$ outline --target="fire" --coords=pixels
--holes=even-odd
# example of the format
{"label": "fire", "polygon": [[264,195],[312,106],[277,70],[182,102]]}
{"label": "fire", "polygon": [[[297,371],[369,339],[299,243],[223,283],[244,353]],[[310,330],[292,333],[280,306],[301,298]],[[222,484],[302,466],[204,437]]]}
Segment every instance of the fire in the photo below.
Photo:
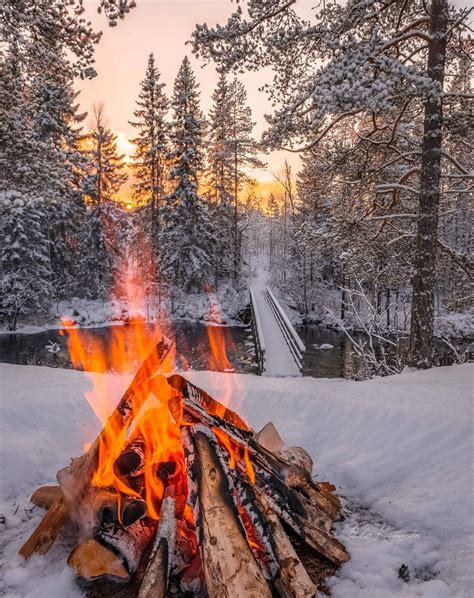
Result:
{"label": "fire", "polygon": [[[158,323],[150,324],[145,322],[144,313],[146,298],[143,291],[145,286],[130,265],[116,277],[119,281],[114,294],[122,299],[127,306],[130,319],[128,326],[117,326],[112,328],[110,341],[106,342],[87,332],[73,327],[74,322],[65,318],[62,323],[67,330],[69,354],[75,367],[83,369],[92,382],[92,389],[85,393],[85,397],[104,427],[99,447],[98,465],[93,475],[92,484],[101,487],[114,487],[120,493],[134,497],[141,496],[136,488],[131,487],[129,479],[119,476],[114,470],[114,463],[130,442],[138,437],[143,438],[145,450],[145,469],[143,476],[144,493],[147,504],[149,516],[158,519],[159,508],[167,483],[156,474],[160,463],[173,461],[177,466],[173,480],[183,484],[184,456],[180,441],[180,429],[182,413],[176,400],[177,393],[169,385],[165,377],[158,374],[133,397],[133,429],[121,426],[116,418],[108,418],[116,405],[116,399],[122,391],[123,379],[113,376],[96,375],[112,371],[121,374],[131,374],[149,356],[164,335]],[[161,366],[162,373],[174,371],[174,355],[171,351]]]}
{"label": "fire", "polygon": [[[207,325],[207,332],[211,349],[211,356],[209,364],[209,369],[226,372],[234,372],[235,370],[229,360],[227,354],[225,332],[225,327],[219,326]],[[210,302],[209,314],[220,319],[221,312],[219,304],[215,296],[212,292],[208,291],[208,295]]]}
{"label": "fire", "polygon": [[[140,391],[132,397],[132,423],[129,429],[118,417],[110,417],[123,390],[123,377],[104,375],[108,373],[131,374],[148,358],[164,335],[159,322],[150,323],[146,319],[149,301],[146,280],[156,280],[156,273],[148,272],[146,277],[140,276],[137,261],[130,260],[126,267],[118,269],[115,274],[117,282],[113,294],[128,311],[129,319],[128,326],[113,326],[107,339],[77,328],[74,321],[68,318],[62,320],[72,362],[76,368],[82,369],[92,382],[92,388],[84,394],[86,399],[103,426],[98,447],[98,463],[91,482],[96,487],[115,488],[119,495],[145,498],[148,516],[158,520],[162,500],[167,489],[172,487],[179,496],[187,496],[184,454],[180,438],[183,414],[180,394],[170,386],[162,374],[174,371],[176,354],[171,350],[154,377],[138,387]],[[225,335],[220,328],[209,326],[208,332],[212,355],[210,367],[222,371],[234,371],[227,356]],[[139,471],[124,475],[117,466],[117,457],[139,445],[142,449],[143,466]],[[255,478],[247,452],[241,453],[239,447],[233,444],[226,434],[216,431],[219,440],[229,452],[232,468],[236,462],[244,463],[250,480]],[[146,243],[141,248],[141,263],[153,264],[151,256],[146,256]],[[211,295],[211,310],[220,310],[214,295]],[[227,385],[225,403],[229,400],[231,388]],[[89,450],[91,443],[86,443],[83,450]],[[180,362],[189,367],[185,359],[181,357]]]}
{"label": "fire", "polygon": [[[236,466],[236,464],[240,464],[242,468],[246,471],[249,480],[253,485],[255,482],[255,471],[249,457],[248,447],[242,447],[236,442],[231,439],[227,433],[217,427],[213,427],[212,430],[219,442],[226,450],[229,454],[229,467],[233,470]],[[242,467],[242,461],[243,459],[244,466]]]}

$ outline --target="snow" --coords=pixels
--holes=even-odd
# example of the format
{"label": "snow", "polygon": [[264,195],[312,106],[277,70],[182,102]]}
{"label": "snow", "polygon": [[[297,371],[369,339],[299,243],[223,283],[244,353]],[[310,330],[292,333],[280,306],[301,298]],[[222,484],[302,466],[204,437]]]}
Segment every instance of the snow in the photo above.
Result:
{"label": "snow", "polygon": [[320,351],[321,350],[331,350],[335,347],[334,346],[328,343],[324,343],[319,346]]}
{"label": "snow", "polygon": [[[209,372],[187,372],[190,379],[222,401],[232,389],[230,404],[258,430],[271,419],[287,445],[302,445],[313,457],[318,478],[335,483],[346,504],[346,520],[336,525],[336,533],[350,551],[352,558],[329,583],[336,598],[424,597],[429,598],[470,598],[474,584],[472,567],[474,514],[472,500],[473,448],[473,418],[472,395],[474,365],[468,364],[421,371],[407,371],[399,375],[359,382],[338,379],[276,378]],[[55,472],[81,451],[84,442],[92,440],[100,426],[82,395],[91,385],[85,373],[66,370],[0,364],[2,386],[0,428],[2,468],[0,510],[6,520],[1,529],[0,543],[3,548],[3,591],[8,598],[57,598],[81,596],[65,563],[70,545],[62,538],[46,556],[36,556],[25,564],[16,552],[39,521],[43,511],[31,507],[29,496],[38,485],[55,482]],[[111,399],[118,400],[131,377],[95,374],[110,384]],[[407,583],[397,576],[402,563],[409,567],[410,579]]]}
{"label": "snow", "polygon": [[260,320],[263,336],[265,343],[265,374],[271,376],[300,376],[300,371],[290,351],[283,334],[270,306],[269,301],[266,295],[266,273],[260,265],[257,270],[257,276],[252,281],[251,287],[254,293],[256,305]]}
{"label": "snow", "polygon": [[[94,328],[115,325],[122,325],[130,318],[129,307],[125,301],[113,300],[104,301],[79,298],[75,297],[69,300],[60,302],[48,313],[41,317],[37,312],[20,316],[18,328],[15,332],[25,334],[34,334],[42,331],[62,328],[61,318],[71,319],[81,328]],[[168,320],[179,320],[212,322],[223,325],[241,325],[238,315],[248,303],[248,292],[244,288],[237,290],[233,288],[231,283],[222,283],[215,296],[215,300],[206,292],[191,294],[186,294],[175,299],[174,313],[171,313],[169,301],[164,300],[162,304],[162,310]],[[151,297],[149,304],[144,304],[141,308],[141,314],[152,321],[158,319],[159,309],[158,297]],[[10,334],[6,321],[0,321],[0,334]],[[214,304],[219,305],[219,310],[215,309]]]}

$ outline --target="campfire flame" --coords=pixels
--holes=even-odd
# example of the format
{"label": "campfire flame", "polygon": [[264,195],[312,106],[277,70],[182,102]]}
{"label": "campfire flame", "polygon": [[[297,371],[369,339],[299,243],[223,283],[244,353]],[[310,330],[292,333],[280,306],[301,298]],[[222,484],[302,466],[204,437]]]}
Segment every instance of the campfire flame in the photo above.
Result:
{"label": "campfire flame", "polygon": [[[162,374],[175,371],[176,356],[175,351],[170,351],[157,374],[133,398],[133,422],[131,431],[108,418],[113,410],[123,383],[118,377],[97,375],[112,371],[121,374],[131,374],[150,354],[163,336],[163,330],[159,323],[146,323],[145,317],[147,301],[144,278],[137,275],[136,269],[129,265],[117,278],[120,282],[114,290],[114,295],[122,298],[128,309],[130,319],[128,326],[116,326],[112,328],[110,343],[102,340],[84,330],[75,328],[72,320],[64,318],[62,323],[67,332],[68,348],[72,362],[76,368],[84,370],[92,383],[92,389],[83,395],[105,428],[99,447],[98,465],[93,475],[92,484],[99,487],[109,488],[114,487],[119,494],[138,498],[142,497],[146,500],[148,516],[158,520],[161,505],[167,485],[171,483],[178,488],[181,496],[187,495],[184,454],[180,436],[183,414],[177,398],[178,393],[168,383]],[[114,467],[117,459],[129,445],[138,439],[144,448],[144,468],[140,474],[143,478],[141,486],[138,490],[128,477],[119,475]],[[207,330],[212,354],[209,365],[212,370],[234,371],[226,352],[226,335],[220,327],[208,326]],[[220,443],[228,450],[233,468],[236,460],[245,464],[249,479],[254,480],[254,473],[247,453],[243,454],[230,440],[225,433],[215,430]],[[169,480],[162,480],[158,474],[158,467],[164,463],[174,463],[175,470]],[[211,313],[217,314],[220,310],[216,297],[209,292]],[[225,394],[223,403],[227,405],[232,390],[230,381],[224,390]],[[90,449],[90,444],[85,442],[84,449]],[[180,356],[180,363],[187,363],[184,358]]]}

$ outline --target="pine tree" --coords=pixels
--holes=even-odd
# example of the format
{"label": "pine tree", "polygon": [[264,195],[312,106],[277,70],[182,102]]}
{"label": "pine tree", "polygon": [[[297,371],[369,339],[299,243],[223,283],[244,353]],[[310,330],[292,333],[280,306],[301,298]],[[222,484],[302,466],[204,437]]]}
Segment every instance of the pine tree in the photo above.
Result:
{"label": "pine tree", "polygon": [[203,198],[198,192],[199,178],[203,169],[203,152],[204,118],[199,106],[199,90],[188,58],[184,57],[175,81],[172,100],[173,113],[173,124],[171,137],[172,151],[170,179],[172,190],[166,198],[163,211],[162,255],[163,273],[168,281],[185,290],[198,290],[208,283],[211,271],[211,257],[214,243],[208,211]]}
{"label": "pine tree", "polygon": [[222,73],[212,97],[213,103],[209,116],[208,169],[208,178],[207,182],[208,194],[212,207],[212,220],[216,237],[214,260],[214,270],[215,286],[217,286],[219,278],[228,276],[233,272],[234,262],[234,241],[235,237],[233,232],[234,218],[233,202],[234,186],[234,162],[231,144],[231,136],[232,132],[230,118],[232,107],[231,89],[225,75]]}
{"label": "pine tree", "polygon": [[12,47],[1,57],[0,66],[0,204],[2,249],[1,254],[1,300],[2,308],[6,313],[11,329],[15,330],[19,312],[44,307],[47,303],[51,292],[48,239],[45,233],[47,221],[38,181],[41,181],[43,166],[39,158],[41,149],[33,135],[27,117],[30,113],[30,107],[27,102],[24,79],[20,70],[16,47]]}
{"label": "pine tree", "polygon": [[77,274],[77,258],[85,209],[83,187],[85,170],[87,159],[80,147],[82,137],[80,123],[86,118],[86,113],[79,113],[76,101],[78,93],[74,91],[72,74],[58,46],[50,56],[50,68],[46,71],[40,70],[34,74],[30,91],[33,110],[32,125],[33,134],[41,149],[40,159],[44,165],[41,184],[47,213],[50,264],[53,287],[57,298],[70,297],[78,287]]}
{"label": "pine tree", "polygon": [[135,176],[135,182],[133,186],[133,195],[136,205],[145,208],[140,211],[140,224],[149,239],[157,264],[159,260],[160,213],[167,186],[167,174],[169,154],[169,126],[166,119],[169,103],[164,92],[165,83],[160,83],[160,74],[155,65],[154,55],[150,53],[145,77],[141,84],[141,88],[137,102],[137,108],[134,112],[135,121],[130,123],[138,130],[138,135],[131,141],[136,147],[131,166]]}
{"label": "pine tree", "polygon": [[119,250],[119,243],[114,237],[114,224],[118,216],[114,200],[116,194],[128,176],[123,170],[125,166],[124,156],[118,154],[116,137],[106,124],[103,106],[95,106],[93,125],[88,137],[90,148],[88,154],[87,178],[85,188],[89,205],[87,212],[84,244],[86,251],[82,266],[82,276],[87,278],[88,296],[104,298],[109,294],[114,271],[114,252]]}

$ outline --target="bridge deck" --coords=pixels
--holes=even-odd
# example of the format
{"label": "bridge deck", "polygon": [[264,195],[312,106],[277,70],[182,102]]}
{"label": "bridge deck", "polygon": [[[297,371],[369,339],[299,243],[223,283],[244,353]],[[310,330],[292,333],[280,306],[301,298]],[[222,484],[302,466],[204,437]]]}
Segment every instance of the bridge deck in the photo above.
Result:
{"label": "bridge deck", "polygon": [[277,376],[301,376],[300,371],[298,366],[290,351],[283,334],[271,308],[265,293],[266,285],[265,276],[263,271],[259,271],[258,275],[251,286],[253,290],[260,318],[262,330],[266,346],[265,359],[265,370],[264,375]]}

